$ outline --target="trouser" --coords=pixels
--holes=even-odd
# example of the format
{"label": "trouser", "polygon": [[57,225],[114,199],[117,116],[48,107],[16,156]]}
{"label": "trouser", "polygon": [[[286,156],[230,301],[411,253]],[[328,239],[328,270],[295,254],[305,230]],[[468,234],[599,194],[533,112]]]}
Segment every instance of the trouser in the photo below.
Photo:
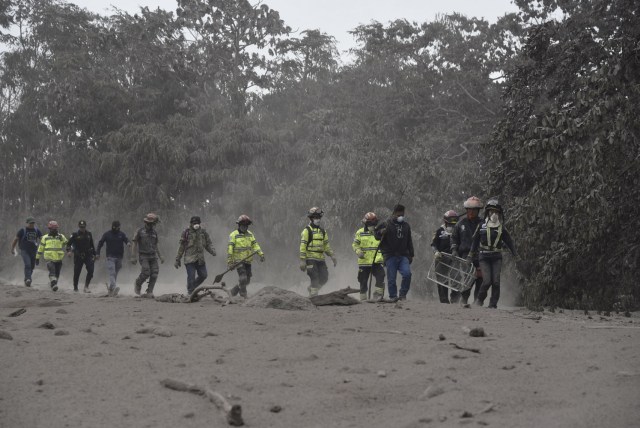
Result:
{"label": "trouser", "polygon": [[328,271],[327,266],[325,261],[315,260],[306,260],[307,266],[306,272],[310,279],[309,294],[311,296],[317,295],[321,287],[327,283],[328,279]]}
{"label": "trouser", "polygon": [[396,281],[397,272],[399,271],[402,277],[399,297],[405,298],[409,292],[412,273],[411,275],[410,265],[408,257],[402,256],[392,256],[385,259],[385,263],[387,270],[388,282],[389,298],[392,299],[398,297]]}
{"label": "trouser", "polygon": [[490,253],[486,255],[480,255],[480,260],[479,260],[483,275],[483,282],[478,297],[478,303],[483,304],[483,303],[487,296],[489,288],[491,288],[491,295],[489,305],[489,307],[496,308],[500,295],[500,278],[502,261],[502,257],[501,253]]}
{"label": "trouser", "polygon": [[[437,261],[435,267],[435,271],[437,280],[441,282],[448,283],[450,268],[445,264]],[[449,298],[449,288],[439,284],[438,283],[437,288],[440,303],[450,303]]]}
{"label": "trouser", "polygon": [[[467,290],[461,293],[457,291],[452,291],[450,297],[451,303],[455,303],[459,302],[462,296],[462,303],[466,305],[471,294],[471,290],[473,289],[474,297],[474,301],[478,300],[478,296],[483,280],[482,278],[476,278],[474,282],[471,287]],[[465,259],[468,255],[469,251],[466,251],[459,254],[459,257]]]}
{"label": "trouser", "polygon": [[247,297],[247,286],[250,282],[252,275],[252,265],[249,263],[242,263],[236,269],[238,273],[239,279],[239,284],[231,289],[231,294],[234,296],[239,293],[242,297]]}
{"label": "trouser", "polygon": [[199,285],[201,285],[205,281],[208,275],[205,263],[194,262],[185,264],[187,275],[187,290],[190,295]]}
{"label": "trouser", "polygon": [[117,278],[118,274],[122,267],[122,258],[112,257],[107,257],[106,262],[107,269],[109,276],[109,290],[114,290],[116,286]]}
{"label": "trouser", "polygon": [[47,263],[47,267],[49,275],[50,285],[52,286],[56,285],[60,275],[62,265],[62,261],[48,261]]}
{"label": "trouser", "polygon": [[366,296],[368,289],[368,285],[371,274],[375,279],[375,289],[374,296],[381,297],[384,293],[384,285],[385,273],[383,265],[381,263],[377,263],[372,266],[364,265],[360,265],[359,267],[357,279],[360,285],[360,294]]}
{"label": "trouser", "polygon": [[74,290],[77,290],[80,276],[83,266],[86,266],[86,270],[85,287],[88,287],[93,276],[94,270],[94,261],[93,256],[74,256],[74,269],[73,282]]}
{"label": "trouser", "polygon": [[155,257],[140,257],[139,260],[141,267],[141,273],[135,281],[136,287],[141,287],[144,282],[148,279],[149,280],[146,292],[148,293],[152,293],[158,276],[159,270],[158,259]]}
{"label": "trouser", "polygon": [[32,274],[35,264],[36,252],[32,252],[24,250],[21,250],[21,256],[23,260],[24,266],[24,277],[25,281],[32,279]]}

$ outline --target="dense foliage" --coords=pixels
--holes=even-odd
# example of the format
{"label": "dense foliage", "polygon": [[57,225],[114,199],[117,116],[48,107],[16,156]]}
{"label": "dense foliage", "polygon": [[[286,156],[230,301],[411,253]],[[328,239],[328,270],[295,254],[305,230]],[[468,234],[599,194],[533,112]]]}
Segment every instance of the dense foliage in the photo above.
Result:
{"label": "dense foliage", "polygon": [[30,213],[44,221],[52,216],[69,223],[80,215],[103,227],[114,217],[137,223],[144,212],[154,209],[168,224],[182,224],[193,212],[230,228],[239,213],[252,215],[268,248],[287,257],[271,261],[282,269],[295,263],[296,243],[308,207],[321,205],[338,254],[349,255],[349,241],[364,212],[374,210],[385,216],[403,191],[421,258],[415,266],[418,281],[430,260],[428,244],[444,210],[460,207],[470,194],[502,196],[525,261],[520,266],[528,304],[591,305],[601,301],[610,306],[623,295],[633,296],[628,265],[637,267],[638,249],[623,238],[630,235],[612,218],[610,207],[617,203],[630,218],[633,196],[637,199],[638,132],[631,110],[637,104],[637,13],[632,2],[520,2],[521,14],[504,16],[494,24],[452,13],[424,23],[403,21],[364,24],[351,31],[358,44],[344,65],[332,37],[312,28],[294,35],[275,9],[243,0],[179,0],[177,11],[141,9],[135,16],[121,11],[102,17],[60,0],[30,0],[0,3],[0,35],[7,47],[0,64],[0,173],[2,177],[2,218],[16,220]]}

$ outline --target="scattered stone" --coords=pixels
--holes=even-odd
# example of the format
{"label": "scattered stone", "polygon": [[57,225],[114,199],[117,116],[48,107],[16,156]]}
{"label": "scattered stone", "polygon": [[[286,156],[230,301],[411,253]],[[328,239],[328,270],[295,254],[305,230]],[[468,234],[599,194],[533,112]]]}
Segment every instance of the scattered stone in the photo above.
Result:
{"label": "scattered stone", "polygon": [[13,340],[12,334],[11,336],[8,332],[1,330],[0,331],[0,339],[9,340]]}
{"label": "scattered stone", "polygon": [[424,417],[417,420],[419,421],[417,422],[427,424],[432,422],[433,420],[432,418]]}
{"label": "scattered stone", "polygon": [[218,334],[213,332],[206,332],[203,337],[205,338],[208,337],[213,337],[218,336]]}
{"label": "scattered stone", "polygon": [[189,412],[182,416],[185,418],[194,418],[195,414],[193,412]]}
{"label": "scattered stone", "polygon": [[45,322],[39,326],[40,328],[49,329],[55,329],[55,326],[50,322]]}
{"label": "scattered stone", "polygon": [[131,337],[127,335],[125,336],[120,340],[130,340],[131,338]]}
{"label": "scattered stone", "polygon": [[486,335],[483,328],[482,327],[478,327],[470,328],[466,326],[462,326],[462,331],[466,333],[470,336],[473,337],[485,337]]}
{"label": "scattered stone", "polygon": [[67,330],[61,329],[56,331],[55,331],[54,335],[57,336],[64,336],[69,335],[69,332]]}
{"label": "scattered stone", "polygon": [[285,310],[307,310],[314,309],[315,306],[309,299],[291,291],[272,286],[267,286],[260,290],[241,305],[247,307],[252,307],[269,308]]}
{"label": "scattered stone", "polygon": [[25,313],[26,311],[26,309],[25,308],[21,308],[9,314],[8,317],[16,317],[21,315]]}
{"label": "scattered stone", "polygon": [[460,418],[472,418],[473,416],[473,414],[467,411],[465,411],[461,414]]}
{"label": "scattered stone", "polygon": [[500,369],[505,370],[512,370],[516,368],[516,366],[514,365],[507,365],[509,366],[504,366]]}
{"label": "scattered stone", "polygon": [[445,393],[446,392],[443,388],[439,386],[432,385],[428,387],[427,387],[424,392],[420,395],[419,399],[424,400],[430,399],[436,397]]}
{"label": "scattered stone", "polygon": [[36,385],[42,386],[44,383],[45,382],[41,379],[37,381],[36,380]]}
{"label": "scattered stone", "polygon": [[224,363],[224,359],[220,358],[219,358],[215,360],[215,363],[218,364],[222,364]]}
{"label": "scattered stone", "polygon": [[144,327],[134,331],[138,334],[151,334],[163,337],[170,337],[174,335],[171,331],[164,327]]}
{"label": "scattered stone", "polygon": [[387,377],[387,372],[384,370],[380,370],[377,372],[377,376],[381,378],[383,378]]}
{"label": "scattered stone", "polygon": [[282,407],[278,405],[275,405],[270,408],[270,412],[274,413],[278,413],[282,411]]}
{"label": "scattered stone", "polygon": [[61,314],[68,314],[68,312],[64,309],[61,308],[61,309],[56,310],[56,313]]}
{"label": "scattered stone", "polygon": [[348,294],[359,293],[359,289],[355,289],[348,287],[347,288],[321,295],[312,296],[309,299],[314,305],[319,306],[333,305],[344,306],[360,304],[361,301],[350,296]]}
{"label": "scattered stone", "polygon": [[419,365],[426,365],[426,361],[424,360],[419,359],[415,361],[414,364]]}
{"label": "scattered stone", "polygon": [[104,355],[100,352],[95,352],[97,353],[94,353],[90,356],[95,357],[101,357]]}
{"label": "scattered stone", "polygon": [[440,341],[442,341],[446,340],[446,338],[443,334],[439,334],[438,338],[439,338]]}

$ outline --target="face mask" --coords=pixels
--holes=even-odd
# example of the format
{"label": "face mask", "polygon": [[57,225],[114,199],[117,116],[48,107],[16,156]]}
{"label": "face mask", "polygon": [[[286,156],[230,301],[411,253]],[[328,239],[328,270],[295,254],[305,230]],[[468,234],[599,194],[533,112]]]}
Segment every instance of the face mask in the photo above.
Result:
{"label": "face mask", "polygon": [[368,225],[370,226],[367,226],[367,230],[370,232],[374,232],[375,228],[376,227],[372,225]]}
{"label": "face mask", "polygon": [[397,218],[397,222],[399,223],[403,223],[405,218],[403,217],[405,216],[398,216]]}
{"label": "face mask", "polygon": [[240,231],[244,233],[245,232],[248,230],[248,226],[246,225],[240,225],[239,228]]}
{"label": "face mask", "polygon": [[318,226],[320,225],[320,221],[322,220],[318,219],[313,219],[312,221],[313,225]]}
{"label": "face mask", "polygon": [[196,224],[198,223],[192,225],[192,226],[194,230],[196,230],[200,229],[200,224]]}
{"label": "face mask", "polygon": [[112,227],[112,231],[114,232],[118,232],[119,230],[119,228],[117,227]]}
{"label": "face mask", "polygon": [[498,223],[499,221],[499,217],[498,213],[495,213],[495,212],[490,215],[490,221],[493,223]]}
{"label": "face mask", "polygon": [[453,227],[451,226],[446,226],[445,229],[446,232],[450,234],[453,232]]}

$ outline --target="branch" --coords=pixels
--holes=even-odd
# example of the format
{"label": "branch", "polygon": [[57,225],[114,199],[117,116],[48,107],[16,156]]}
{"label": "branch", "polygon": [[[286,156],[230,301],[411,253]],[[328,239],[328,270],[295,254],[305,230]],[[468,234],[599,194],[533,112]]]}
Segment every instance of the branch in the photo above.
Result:
{"label": "branch", "polygon": [[473,100],[482,106],[484,109],[490,113],[495,116],[497,114],[491,110],[487,107],[480,101],[472,96],[458,81],[457,83],[458,85],[466,94],[468,96]]}

